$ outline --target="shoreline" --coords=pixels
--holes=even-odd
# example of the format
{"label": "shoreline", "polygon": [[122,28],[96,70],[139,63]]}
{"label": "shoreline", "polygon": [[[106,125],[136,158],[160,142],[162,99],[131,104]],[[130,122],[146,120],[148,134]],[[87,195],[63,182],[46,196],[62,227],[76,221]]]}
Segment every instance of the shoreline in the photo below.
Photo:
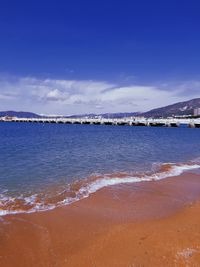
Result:
{"label": "shoreline", "polygon": [[0,216],[2,216],[27,213],[42,212],[55,209],[56,208],[72,204],[83,199],[88,197],[92,194],[100,190],[111,186],[115,186],[119,185],[121,187],[125,186],[129,184],[135,184],[140,183],[157,181],[171,177],[176,177],[186,172],[198,171],[200,167],[199,161],[190,161],[186,163],[163,163],[157,166],[155,170],[153,170],[153,165],[151,171],[146,171],[138,173],[137,172],[129,173],[121,172],[106,174],[92,175],[84,179],[76,180],[71,183],[60,185],[49,186],[45,186],[45,189],[38,193],[34,192],[28,195],[21,194],[15,197],[4,193],[0,194]]}
{"label": "shoreline", "polygon": [[198,266],[200,259],[200,219],[198,215],[200,211],[200,174],[185,173],[176,177],[172,177],[157,181],[117,185],[103,188],[86,198],[72,204],[49,211],[3,216],[0,222],[0,265],[6,267],[17,266],[63,266],[77,267],[94,266],[99,267],[130,266]]}

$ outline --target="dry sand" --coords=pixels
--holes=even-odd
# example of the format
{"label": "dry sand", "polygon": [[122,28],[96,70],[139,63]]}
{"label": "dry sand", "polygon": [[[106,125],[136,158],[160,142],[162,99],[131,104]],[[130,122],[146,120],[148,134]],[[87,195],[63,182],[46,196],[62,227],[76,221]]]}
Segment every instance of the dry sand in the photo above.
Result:
{"label": "dry sand", "polygon": [[187,173],[181,176],[168,178],[162,181],[119,185],[102,189],[87,198],[68,206],[45,212],[4,216],[0,222],[0,267],[38,267],[42,266],[63,267],[106,267],[119,266],[128,267],[151,266],[179,266],[200,266],[200,175]]}

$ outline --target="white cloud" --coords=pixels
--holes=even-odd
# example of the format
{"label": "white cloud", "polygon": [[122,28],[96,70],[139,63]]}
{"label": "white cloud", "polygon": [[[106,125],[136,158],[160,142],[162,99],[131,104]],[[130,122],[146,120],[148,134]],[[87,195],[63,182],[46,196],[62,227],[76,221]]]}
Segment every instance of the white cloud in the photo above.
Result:
{"label": "white cloud", "polygon": [[50,91],[45,95],[47,96],[45,96],[47,100],[52,101],[65,101],[69,96],[70,95],[66,92],[67,93],[63,92],[62,92],[57,89],[54,89]]}
{"label": "white cloud", "polygon": [[142,85],[132,84],[124,86],[104,81],[83,80],[39,79],[31,77],[6,77],[4,78],[0,77],[0,91],[1,109],[5,109],[28,110],[40,113],[72,114],[96,112],[120,112],[143,111],[196,97],[200,97],[200,81],[193,81],[170,83],[163,83],[152,85]]}

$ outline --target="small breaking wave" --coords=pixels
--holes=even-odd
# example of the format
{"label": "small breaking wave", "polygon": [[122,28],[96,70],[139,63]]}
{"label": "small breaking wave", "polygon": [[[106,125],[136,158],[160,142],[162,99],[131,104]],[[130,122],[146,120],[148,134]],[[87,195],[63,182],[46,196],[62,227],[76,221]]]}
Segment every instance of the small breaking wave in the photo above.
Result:
{"label": "small breaking wave", "polygon": [[200,160],[177,164],[171,163],[167,163],[156,166],[156,170],[144,173],[136,173],[130,174],[125,173],[109,174],[101,176],[92,176],[87,179],[82,179],[64,187],[67,187],[63,190],[58,191],[49,193],[49,192],[37,194],[34,194],[27,196],[22,195],[17,197],[12,197],[8,195],[6,191],[0,194],[0,216],[11,214],[27,213],[31,213],[33,212],[51,210],[55,208],[73,203],[87,197],[91,194],[105,187],[117,185],[122,184],[144,182],[157,181],[165,178],[174,176],[178,176],[184,172],[200,168]]}

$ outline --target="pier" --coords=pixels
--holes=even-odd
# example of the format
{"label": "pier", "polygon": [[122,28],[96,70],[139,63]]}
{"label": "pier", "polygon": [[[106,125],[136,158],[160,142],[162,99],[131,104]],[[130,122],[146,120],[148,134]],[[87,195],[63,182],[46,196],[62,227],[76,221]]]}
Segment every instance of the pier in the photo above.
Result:
{"label": "pier", "polygon": [[154,118],[144,118],[134,117],[128,118],[130,117],[124,118],[70,118],[52,118],[50,117],[46,118],[39,117],[41,118],[28,118],[6,117],[1,117],[0,122],[13,122],[46,123],[69,124],[80,124],[107,125],[126,126],[124,125],[133,126],[137,126],[160,127],[177,127],[185,125],[186,126],[192,128],[200,128],[200,118],[166,118],[152,119]]}

